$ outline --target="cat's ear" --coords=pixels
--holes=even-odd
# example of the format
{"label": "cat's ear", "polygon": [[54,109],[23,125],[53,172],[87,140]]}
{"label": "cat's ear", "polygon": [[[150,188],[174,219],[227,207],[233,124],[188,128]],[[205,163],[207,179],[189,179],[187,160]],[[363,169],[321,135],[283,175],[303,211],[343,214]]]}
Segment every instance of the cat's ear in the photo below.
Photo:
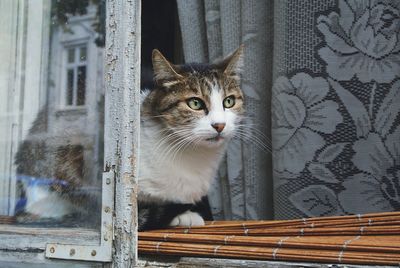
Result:
{"label": "cat's ear", "polygon": [[152,53],[152,61],[154,73],[154,77],[155,81],[157,84],[168,88],[169,87],[180,82],[182,80],[183,76],[178,73],[178,67],[169,62],[161,53],[158,49],[154,49]]}
{"label": "cat's ear", "polygon": [[240,47],[224,59],[218,63],[216,63],[219,69],[223,71],[224,74],[230,77],[232,77],[238,80],[240,79],[240,74],[242,73],[242,69],[244,64],[244,58],[243,53],[244,49],[244,45],[241,45]]}

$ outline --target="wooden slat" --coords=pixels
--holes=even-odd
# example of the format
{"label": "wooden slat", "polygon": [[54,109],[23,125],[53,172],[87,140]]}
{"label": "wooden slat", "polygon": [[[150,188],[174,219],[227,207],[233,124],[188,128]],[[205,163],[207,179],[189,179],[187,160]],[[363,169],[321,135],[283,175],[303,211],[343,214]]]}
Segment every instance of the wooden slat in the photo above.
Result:
{"label": "wooden slat", "polygon": [[139,252],[147,254],[160,254],[186,256],[230,258],[261,260],[274,260],[335,263],[382,265],[396,265],[400,263],[400,212],[390,212],[361,215],[303,219],[283,221],[267,221],[209,222],[206,226],[189,228],[180,227],[139,233]]}

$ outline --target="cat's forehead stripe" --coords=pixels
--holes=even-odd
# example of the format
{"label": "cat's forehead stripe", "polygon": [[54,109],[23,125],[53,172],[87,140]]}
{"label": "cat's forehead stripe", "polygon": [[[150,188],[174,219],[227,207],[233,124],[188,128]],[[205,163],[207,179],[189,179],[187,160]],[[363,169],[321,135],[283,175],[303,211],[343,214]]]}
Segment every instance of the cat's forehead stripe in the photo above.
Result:
{"label": "cat's forehead stripe", "polygon": [[205,79],[204,79],[207,85],[208,85],[211,89],[214,85],[213,81],[207,78]]}
{"label": "cat's forehead stripe", "polygon": [[215,78],[210,83],[210,87],[211,93],[214,92],[219,93],[224,89],[221,87],[221,83],[217,80],[219,79]]}

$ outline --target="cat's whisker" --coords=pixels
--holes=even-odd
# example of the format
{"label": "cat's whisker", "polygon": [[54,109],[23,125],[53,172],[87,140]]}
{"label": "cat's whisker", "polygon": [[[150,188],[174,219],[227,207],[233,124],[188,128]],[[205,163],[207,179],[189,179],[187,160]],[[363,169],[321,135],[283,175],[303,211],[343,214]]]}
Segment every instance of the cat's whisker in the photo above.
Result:
{"label": "cat's whisker", "polygon": [[181,129],[179,130],[175,130],[174,132],[170,133],[159,140],[155,146],[156,146],[155,150],[157,151],[159,149],[168,142],[174,141],[172,140],[181,136],[183,136],[187,135],[187,131],[189,131],[185,129]]}
{"label": "cat's whisker", "polygon": [[182,127],[180,128],[171,129],[169,128],[164,128],[157,131],[155,132],[158,134],[166,134],[164,133],[172,134],[179,133],[187,130],[185,129],[187,128],[182,128]]}
{"label": "cat's whisker", "polygon": [[167,117],[167,115],[159,114],[160,115],[149,116],[147,115],[143,117],[143,119],[158,118],[162,118]]}
{"label": "cat's whisker", "polygon": [[247,129],[251,130],[255,132],[259,135],[266,139],[268,141],[271,139],[263,132],[258,128],[258,125],[254,124],[237,124],[238,129]]}
{"label": "cat's whisker", "polygon": [[248,134],[256,137],[262,141],[270,146],[271,146],[271,142],[270,138],[261,131],[259,129],[252,127],[247,126],[249,125],[239,125],[238,129],[235,131],[239,131],[248,133]]}
{"label": "cat's whisker", "polygon": [[172,155],[172,161],[175,162],[177,156],[180,156],[179,153],[184,151],[191,143],[192,142],[191,139],[186,139],[180,144],[179,144],[175,150]]}
{"label": "cat's whisker", "polygon": [[173,163],[174,162],[175,162],[176,155],[180,150],[181,147],[187,143],[188,143],[188,139],[187,137],[183,137],[171,147],[169,156],[171,157]]}
{"label": "cat's whisker", "polygon": [[184,143],[189,143],[190,145],[190,140],[187,138],[190,137],[189,129],[187,128],[188,129],[183,129],[177,130],[177,133],[172,133],[176,135],[174,135],[169,136],[174,140],[169,139],[169,141],[167,138],[166,142],[170,141],[170,142],[162,152],[162,156],[161,158],[163,162],[167,157],[170,157],[174,162],[177,153],[181,150],[182,150],[182,145],[186,144]]}
{"label": "cat's whisker", "polygon": [[158,154],[157,159],[159,159],[159,161],[161,164],[165,156],[172,145],[178,140],[179,140],[179,135],[176,133],[170,133],[162,138],[157,142],[155,147],[155,151],[160,151],[159,156]]}
{"label": "cat's whisker", "polygon": [[173,156],[172,157],[173,161],[175,161],[176,157],[181,155],[180,153],[185,151],[188,147],[193,145],[193,141],[191,137],[189,135],[189,137],[185,139],[182,143],[178,145],[174,152]]}
{"label": "cat's whisker", "polygon": [[172,133],[160,139],[155,145],[155,151],[157,151],[161,149],[162,147],[167,145],[167,143],[170,143],[175,139],[179,137],[178,134],[174,133]]}
{"label": "cat's whisker", "polygon": [[160,163],[161,163],[165,162],[168,158],[172,158],[171,155],[172,153],[175,149],[185,138],[183,137],[179,137],[171,142],[166,146],[165,147],[161,152],[160,157]]}
{"label": "cat's whisker", "polygon": [[239,130],[237,130],[234,137],[238,138],[242,138],[244,141],[249,140],[247,141],[253,142],[261,149],[262,149],[267,152],[271,153],[272,152],[272,148],[257,137],[250,134],[246,132]]}
{"label": "cat's whisker", "polygon": [[236,130],[236,133],[243,135],[243,137],[247,138],[251,140],[255,140],[261,143],[267,147],[271,147],[271,144],[269,139],[264,135],[260,135],[260,133],[256,132],[251,131],[253,130],[243,129],[240,129]]}
{"label": "cat's whisker", "polygon": [[259,128],[256,124],[237,124],[236,126],[238,129],[251,130],[258,133],[259,135],[264,137],[267,138],[268,138],[266,134],[262,131]]}

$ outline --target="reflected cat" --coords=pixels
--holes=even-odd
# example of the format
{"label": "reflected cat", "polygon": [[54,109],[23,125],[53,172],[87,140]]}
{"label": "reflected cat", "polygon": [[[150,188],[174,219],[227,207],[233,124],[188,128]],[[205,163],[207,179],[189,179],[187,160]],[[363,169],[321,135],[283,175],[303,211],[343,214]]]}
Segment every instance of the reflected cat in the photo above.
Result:
{"label": "reflected cat", "polygon": [[[48,125],[47,118],[46,106],[39,113],[31,128],[27,137],[20,145],[15,157],[17,184],[17,202],[15,210],[17,222],[27,224],[54,224],[58,226],[96,226],[99,222],[100,217],[101,181],[93,170],[101,169],[101,165],[93,166],[97,163],[88,163],[87,158],[93,158],[93,143],[85,134],[70,130],[65,125],[63,129],[56,130]],[[103,162],[99,154],[99,161]],[[103,130],[98,130],[101,135]]]}

